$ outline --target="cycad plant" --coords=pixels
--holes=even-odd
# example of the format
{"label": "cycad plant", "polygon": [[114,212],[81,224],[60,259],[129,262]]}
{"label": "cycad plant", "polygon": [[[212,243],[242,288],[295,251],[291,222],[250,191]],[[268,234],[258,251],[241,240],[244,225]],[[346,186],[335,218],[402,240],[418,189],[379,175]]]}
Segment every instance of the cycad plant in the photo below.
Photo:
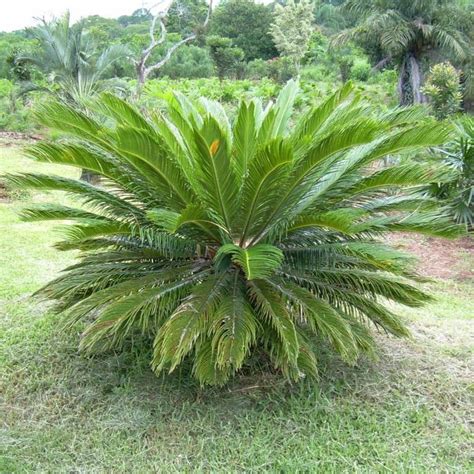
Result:
{"label": "cycad plant", "polygon": [[451,214],[455,221],[462,225],[468,230],[473,230],[474,226],[474,118],[466,115],[459,119],[456,126],[458,132],[456,139],[448,145],[445,149],[439,150],[442,154],[444,163],[454,171],[453,179],[447,182],[433,184],[428,188],[428,192],[433,196],[444,201],[447,205],[448,212]]}
{"label": "cycad plant", "polygon": [[113,348],[141,332],[153,342],[152,368],[158,373],[174,370],[186,359],[201,384],[223,384],[244,365],[251,354],[264,355],[278,371],[293,381],[317,373],[317,340],[327,340],[346,362],[354,363],[360,353],[371,353],[375,347],[370,327],[398,336],[406,336],[409,332],[393,312],[382,304],[388,300],[417,308],[430,298],[408,281],[415,277],[405,256],[383,244],[378,238],[389,231],[411,231],[454,237],[458,229],[418,192],[419,186],[444,178],[445,169],[427,169],[423,164],[397,165],[382,169],[376,166],[383,157],[441,144],[449,135],[445,125],[424,121],[419,110],[403,109],[379,114],[346,84],[318,107],[307,112],[292,128],[289,124],[298,85],[290,81],[275,102],[264,108],[258,99],[241,104],[232,123],[219,103],[201,99],[197,104],[176,93],[165,111],[146,116],[114,95],[102,95],[92,114],[85,115],[60,102],[42,106],[38,114],[45,126],[58,129],[70,137],[59,143],[39,143],[27,151],[37,161],[71,165],[102,175],[101,187],[60,176],[26,174],[9,177],[17,186],[66,191],[76,196],[82,207],[74,208],[53,204],[23,210],[25,220],[58,219],[71,220],[59,248],[80,250],[80,261],[42,289],[40,293],[57,302],[57,310],[67,312],[70,323],[83,320],[89,323],[79,344],[86,352]]}
{"label": "cycad plant", "polygon": [[[126,58],[129,53],[125,46],[116,44],[104,50],[100,51],[90,35],[85,31],[80,23],[71,26],[70,19],[71,14],[67,13],[61,17],[48,21],[43,19],[39,25],[31,30],[32,35],[38,41],[41,48],[41,54],[36,57],[19,55],[16,59],[16,63],[32,63],[47,75],[52,87],[46,90],[50,92],[57,92],[60,98],[79,105],[85,100],[106,88],[101,80],[109,68],[120,59]],[[24,91],[29,92],[36,89],[45,90],[40,86],[32,84],[24,84]],[[108,84],[109,89],[112,84]]]}

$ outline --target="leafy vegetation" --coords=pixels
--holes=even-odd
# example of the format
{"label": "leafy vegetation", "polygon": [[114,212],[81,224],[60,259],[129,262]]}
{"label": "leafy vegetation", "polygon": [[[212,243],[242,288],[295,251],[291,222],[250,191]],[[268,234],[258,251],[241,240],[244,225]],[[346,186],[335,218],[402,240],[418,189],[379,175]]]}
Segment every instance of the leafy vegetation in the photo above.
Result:
{"label": "leafy vegetation", "polygon": [[[81,100],[99,90],[117,90],[128,97],[137,97],[137,81],[142,84],[155,79],[208,78],[216,75],[223,79],[271,79],[282,85],[297,75],[312,84],[311,90],[320,97],[326,94],[328,84],[351,79],[363,84],[384,84],[384,92],[378,95],[376,102],[389,103],[397,92],[403,92],[400,102],[426,101],[427,97],[421,92],[424,79],[432,65],[448,59],[460,74],[463,110],[469,110],[473,103],[472,61],[470,51],[474,45],[473,7],[458,0],[441,0],[434,2],[401,2],[393,6],[391,1],[378,2],[372,9],[371,3],[339,0],[320,0],[312,4],[257,5],[251,0],[235,0],[224,2],[214,7],[211,15],[205,0],[175,0],[162,11],[142,9],[116,19],[103,18],[95,14],[71,25],[66,18],[40,22],[36,28],[10,33],[0,33],[0,77],[13,83],[14,92],[2,105],[1,128],[11,130],[31,130],[35,125],[27,111],[42,97],[33,93],[23,100],[20,95],[33,89],[54,91]],[[74,64],[81,64],[81,82],[75,69]],[[334,46],[344,38],[344,46]]]}
{"label": "leafy vegetation", "polygon": [[45,105],[39,114],[42,123],[71,137],[61,143],[41,143],[30,148],[28,154],[37,160],[80,167],[105,177],[105,189],[53,176],[28,174],[9,177],[19,187],[65,190],[76,195],[87,207],[78,209],[54,204],[23,210],[24,220],[61,219],[74,220],[59,248],[85,251],[82,261],[41,290],[46,297],[57,301],[59,310],[67,310],[72,323],[96,312],[98,316],[85,332],[80,345],[85,350],[108,349],[125,343],[136,331],[154,339],[153,367],[157,373],[175,370],[188,356],[193,360],[193,372],[202,384],[223,384],[244,365],[250,355],[263,351],[277,370],[294,380],[317,374],[317,354],[311,341],[313,334],[328,340],[344,360],[353,364],[361,352],[372,353],[375,345],[366,322],[397,336],[409,334],[400,320],[380,303],[382,298],[417,307],[430,298],[408,282],[413,276],[403,255],[381,245],[373,237],[393,229],[454,237],[459,231],[428,201],[413,192],[422,184],[447,179],[446,169],[400,165],[381,170],[373,169],[374,162],[386,156],[444,143],[449,135],[444,124],[423,123],[423,113],[408,109],[379,114],[353,94],[349,83],[315,109],[310,109],[291,130],[288,126],[298,88],[292,81],[281,92],[275,104],[264,109],[258,100],[242,103],[232,124],[219,103],[203,99],[197,107],[180,94],[172,96],[165,116],[148,119],[130,105],[111,95],[104,95],[96,107],[100,120],[60,103]]}
{"label": "leafy vegetation", "polygon": [[[119,59],[127,56],[127,50],[124,46],[114,45],[101,52],[97,48],[82,28],[71,28],[69,13],[49,23],[43,20],[43,24],[34,30],[35,37],[43,47],[42,53],[39,57],[35,56],[21,56],[15,60],[34,64],[52,79],[52,85],[45,90],[55,92],[57,87],[62,99],[74,101],[77,105],[104,88],[104,84],[99,81],[111,66]],[[41,85],[26,83],[25,87],[29,90],[42,89]]]}
{"label": "leafy vegetation", "polygon": [[[474,229],[474,66],[474,5],[472,0],[333,0],[256,2],[252,0],[171,0],[115,18],[88,16],[73,24],[67,16],[40,20],[34,28],[0,34],[0,336],[0,409],[4,414],[0,445],[0,472],[153,472],[157,471],[270,472],[469,472],[471,465],[469,438],[472,368],[472,237],[444,240]],[[23,157],[12,143],[30,143]]]}
{"label": "leafy vegetation", "polygon": [[474,119],[471,117],[464,117],[457,122],[458,138],[447,147],[443,152],[443,159],[446,164],[456,172],[454,178],[445,183],[436,183],[432,185],[430,189],[432,194],[443,201],[447,203],[447,206],[455,221],[463,225],[468,229],[472,229],[474,225]]}
{"label": "leafy vegetation", "polygon": [[434,115],[440,120],[445,119],[451,115],[457,113],[461,108],[462,96],[459,72],[449,63],[441,63],[432,67],[425,86],[421,91],[431,99],[431,104],[434,111]]}
{"label": "leafy vegetation", "polygon": [[347,0],[343,6],[359,19],[356,26],[343,32],[339,35],[338,40],[343,42],[349,39],[357,39],[368,44],[372,43],[384,55],[381,59],[382,64],[391,61],[395,61],[399,69],[399,88],[401,104],[423,103],[423,97],[421,92],[422,80],[422,75],[420,63],[433,48],[438,48],[447,52],[454,58],[461,61],[465,60],[469,53],[469,41],[463,32],[452,18],[462,18],[464,14],[463,8],[457,6],[455,2],[447,0],[402,0],[398,1],[390,0]]}
{"label": "leafy vegetation", "polygon": [[275,45],[282,56],[291,59],[296,71],[299,71],[301,61],[307,52],[312,33],[312,3],[308,0],[302,0],[297,3],[293,0],[289,0],[284,7],[277,4],[275,8],[275,20],[270,29]]}
{"label": "leafy vegetation", "polygon": [[210,34],[230,39],[233,45],[243,51],[245,59],[249,61],[259,58],[266,60],[277,56],[277,51],[270,35],[270,26],[272,22],[272,16],[271,7],[256,3],[251,0],[229,0],[219,4],[212,16],[210,28]]}
{"label": "leafy vegetation", "polygon": [[[94,358],[77,356],[77,335],[85,328],[85,321],[64,330],[65,316],[57,315],[29,295],[60,274],[62,268],[75,263],[75,254],[56,251],[53,246],[58,237],[57,222],[19,222],[17,212],[29,202],[42,203],[53,201],[70,207],[72,201],[67,194],[53,191],[45,193],[32,190],[27,199],[0,203],[0,362],[0,409],[3,419],[0,441],[0,470],[4,472],[111,471],[119,473],[161,471],[314,471],[430,471],[468,472],[472,463],[469,446],[472,390],[473,287],[466,279],[435,279],[429,287],[436,300],[423,308],[396,308],[414,335],[410,341],[377,335],[380,350],[379,361],[361,359],[354,368],[342,364],[320,343],[320,381],[284,386],[262,366],[252,369],[259,375],[244,374],[228,387],[202,390],[182,372],[161,379],[154,376],[149,367],[150,352],[146,346],[136,344],[133,350],[109,352]],[[74,168],[36,162],[25,158],[17,147],[0,147],[0,173],[39,172],[73,179],[80,175]],[[473,254],[455,242],[461,253],[451,268],[472,268]],[[427,252],[426,268],[433,268],[432,238],[419,243]]]}
{"label": "leafy vegetation", "polygon": [[209,46],[210,54],[216,66],[217,74],[220,79],[222,79],[227,75],[235,77],[242,71],[242,66],[245,52],[240,48],[232,46],[232,41],[228,38],[216,36],[210,36],[207,40],[207,45]]}

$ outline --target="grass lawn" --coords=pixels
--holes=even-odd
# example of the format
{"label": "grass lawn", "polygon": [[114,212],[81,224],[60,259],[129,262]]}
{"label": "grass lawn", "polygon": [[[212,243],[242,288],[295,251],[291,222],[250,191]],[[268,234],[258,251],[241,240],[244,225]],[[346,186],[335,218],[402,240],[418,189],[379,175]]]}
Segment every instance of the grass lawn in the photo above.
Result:
{"label": "grass lawn", "polygon": [[[243,376],[224,389],[201,389],[183,373],[167,378],[157,378],[149,371],[147,351],[135,348],[125,353],[113,353],[87,359],[76,352],[81,326],[65,331],[61,326],[62,318],[49,312],[46,304],[29,296],[73,260],[74,255],[58,252],[51,246],[58,238],[57,223],[20,223],[15,214],[25,203],[67,199],[58,193],[46,195],[31,194],[0,203],[0,391],[1,395],[0,472],[165,472],[188,471],[227,472],[257,471],[284,472],[466,472],[474,470],[473,439],[469,424],[473,419],[473,308],[474,286],[465,275],[474,267],[472,252],[459,250],[457,261],[449,265],[458,266],[464,278],[436,278],[430,286],[438,301],[421,309],[400,309],[412,329],[414,339],[400,341],[380,335],[380,356],[378,361],[361,360],[355,368],[348,367],[322,348],[320,358],[321,380],[292,386],[284,385],[275,375]],[[13,146],[0,149],[0,173],[18,171],[51,171],[53,166],[36,165],[22,158]],[[78,171],[56,167],[55,172],[78,176]]]}

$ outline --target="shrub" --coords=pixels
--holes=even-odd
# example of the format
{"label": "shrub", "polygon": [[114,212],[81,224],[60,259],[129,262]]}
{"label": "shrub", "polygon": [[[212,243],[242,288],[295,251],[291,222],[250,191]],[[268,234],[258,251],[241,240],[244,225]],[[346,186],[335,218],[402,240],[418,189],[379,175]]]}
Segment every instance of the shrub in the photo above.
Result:
{"label": "shrub", "polygon": [[293,63],[290,58],[286,57],[280,57],[268,61],[269,73],[270,77],[276,82],[285,83],[295,76],[298,73]]}
{"label": "shrub", "polygon": [[8,97],[12,94],[14,90],[14,86],[13,82],[12,82],[7,79],[1,79],[0,77],[0,99]]}
{"label": "shrub", "polygon": [[172,78],[199,78],[212,76],[214,71],[214,65],[207,49],[201,48],[197,46],[191,45],[178,49],[176,52],[160,71],[160,75]]}
{"label": "shrub", "polygon": [[281,87],[269,79],[263,79],[260,81],[219,79],[215,78],[208,79],[170,81],[166,79],[155,80],[151,80],[146,83],[144,93],[144,99],[156,99],[162,102],[166,101],[172,95],[174,91],[179,91],[193,99],[197,99],[202,96],[230,104],[235,105],[242,99],[249,99],[253,97],[257,97],[266,100],[274,98]]}
{"label": "shrub", "polygon": [[22,215],[25,220],[58,219],[73,221],[58,248],[81,250],[80,261],[42,289],[40,293],[57,302],[59,311],[66,311],[71,323],[82,319],[89,322],[79,345],[86,352],[115,348],[138,332],[154,339],[152,367],[158,373],[174,371],[185,359],[193,364],[193,373],[202,384],[222,384],[242,368],[251,354],[265,354],[277,370],[293,381],[317,374],[317,347],[311,340],[316,335],[327,340],[347,363],[354,363],[360,353],[373,353],[372,326],[399,337],[409,334],[401,320],[382,303],[387,300],[415,307],[430,299],[412,284],[407,258],[376,240],[377,236],[396,230],[447,236],[456,236],[459,230],[412,190],[445,174],[445,169],[429,169],[421,164],[378,169],[372,165],[385,156],[443,143],[449,135],[445,125],[421,122],[419,112],[408,109],[381,114],[362,104],[349,83],[316,108],[312,108],[293,128],[289,127],[297,86],[291,81],[282,91],[276,103],[264,111],[259,100],[242,103],[232,124],[219,103],[203,100],[196,105],[177,92],[169,99],[167,114],[148,117],[114,95],[104,95],[87,116],[64,103],[45,104],[38,112],[44,125],[67,133],[70,138],[58,143],[43,142],[30,148],[27,153],[37,161],[75,166],[104,176],[102,187],[59,176],[28,174],[9,177],[17,186],[69,191],[83,204],[75,209],[54,204],[26,208]]}
{"label": "shrub", "polygon": [[226,76],[236,77],[239,72],[243,70],[243,65],[244,53],[242,49],[232,46],[232,42],[230,39],[216,36],[209,36],[207,39],[207,44],[209,47],[211,56],[216,67],[219,78],[223,79]]}
{"label": "shrub", "polygon": [[367,81],[370,76],[371,70],[371,66],[367,59],[356,58],[351,68],[350,75],[352,79],[364,82]]}
{"label": "shrub", "polygon": [[456,222],[465,226],[467,230],[472,230],[474,226],[474,118],[466,116],[459,120],[457,126],[458,136],[456,140],[449,144],[443,154],[445,163],[454,171],[454,178],[446,182],[433,184],[430,188],[430,193],[443,201],[447,204],[448,211]]}
{"label": "shrub", "polygon": [[439,119],[443,119],[459,111],[461,106],[462,96],[460,82],[460,73],[448,62],[434,65],[430,70],[430,73],[427,79],[426,84],[421,91],[430,98],[434,114]]}
{"label": "shrub", "polygon": [[265,77],[270,77],[270,70],[268,62],[261,59],[255,59],[255,60],[248,62],[246,68],[246,77],[255,80],[259,80]]}
{"label": "shrub", "polygon": [[331,85],[331,89],[333,89],[333,86],[336,79],[336,75],[334,71],[328,70],[328,68],[322,65],[315,65],[313,66],[306,66],[302,68],[301,73],[301,78],[305,80],[314,82],[319,83],[329,82]]}

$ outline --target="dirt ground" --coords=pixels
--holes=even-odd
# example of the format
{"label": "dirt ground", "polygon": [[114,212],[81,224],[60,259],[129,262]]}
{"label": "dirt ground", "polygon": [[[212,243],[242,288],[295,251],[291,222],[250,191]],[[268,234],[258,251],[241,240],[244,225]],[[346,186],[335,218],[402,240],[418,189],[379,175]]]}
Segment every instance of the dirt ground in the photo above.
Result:
{"label": "dirt ground", "polygon": [[471,236],[455,240],[450,240],[411,234],[399,233],[387,236],[387,241],[393,246],[414,255],[418,260],[417,269],[420,274],[427,277],[441,279],[451,279],[459,281],[474,279],[474,240]]}

